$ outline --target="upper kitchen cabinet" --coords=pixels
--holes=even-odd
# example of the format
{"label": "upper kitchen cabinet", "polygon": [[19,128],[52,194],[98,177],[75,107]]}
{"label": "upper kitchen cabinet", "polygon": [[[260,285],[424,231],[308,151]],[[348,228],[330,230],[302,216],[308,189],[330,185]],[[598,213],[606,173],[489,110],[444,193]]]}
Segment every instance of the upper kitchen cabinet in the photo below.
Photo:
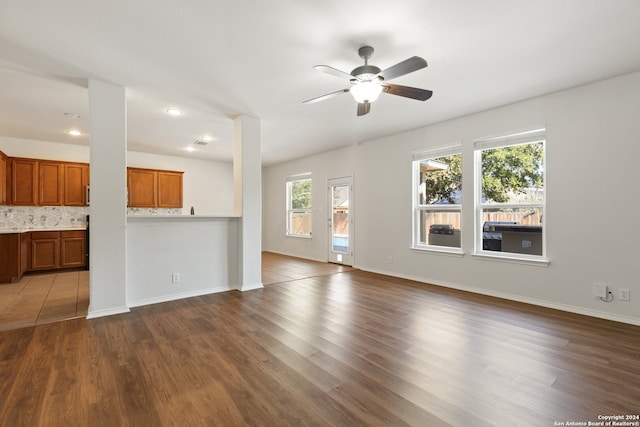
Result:
{"label": "upper kitchen cabinet", "polygon": [[90,169],[88,164],[80,163],[64,163],[64,206],[83,206],[87,205],[87,188],[90,182]]}
{"label": "upper kitchen cabinet", "polygon": [[2,188],[0,192],[0,204],[6,204],[28,206],[86,206],[87,188],[89,184],[89,164],[37,159],[7,157],[0,152],[0,175],[4,178]]}
{"label": "upper kitchen cabinet", "polygon": [[38,170],[39,168],[39,191],[38,204],[41,206],[59,206],[63,205],[64,176],[64,164],[59,162],[49,161],[39,161]]}
{"label": "upper kitchen cabinet", "polygon": [[128,207],[135,207],[152,208],[157,207],[157,171],[146,169],[132,168],[128,168],[127,173],[128,197]]}
{"label": "upper kitchen cabinet", "polygon": [[7,198],[7,194],[8,190],[7,185],[7,156],[0,150],[0,205],[6,205],[8,201]]}
{"label": "upper kitchen cabinet", "polygon": [[165,208],[182,208],[183,202],[183,172],[162,171],[158,171],[158,207]]}
{"label": "upper kitchen cabinet", "polygon": [[38,182],[39,178],[38,171],[38,161],[34,159],[10,158],[9,164],[10,166],[10,185],[11,191],[10,199],[12,205],[34,206],[38,205]]}
{"label": "upper kitchen cabinet", "polygon": [[128,168],[127,181],[128,181],[129,207],[148,208],[182,208],[183,179],[183,172],[136,168]]}

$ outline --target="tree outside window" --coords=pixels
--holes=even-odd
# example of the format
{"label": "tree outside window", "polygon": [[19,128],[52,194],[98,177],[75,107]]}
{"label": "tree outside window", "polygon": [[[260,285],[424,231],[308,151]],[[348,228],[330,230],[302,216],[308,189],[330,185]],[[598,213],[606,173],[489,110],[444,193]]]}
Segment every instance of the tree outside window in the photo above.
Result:
{"label": "tree outside window", "polygon": [[312,182],[309,174],[306,174],[288,178],[286,186],[287,194],[287,228],[286,233],[288,236],[301,237],[311,237],[312,233],[311,225],[312,205]]}
{"label": "tree outside window", "polygon": [[414,157],[414,175],[416,192],[414,204],[414,237],[413,247],[441,250],[461,247],[462,169],[462,163],[461,146],[428,152]]}
{"label": "tree outside window", "polygon": [[476,251],[508,256],[527,257],[544,256],[544,229],[543,225],[545,197],[544,162],[544,136],[542,130],[527,134],[476,143],[476,156],[479,187],[476,202],[477,209],[478,233],[476,242]]}

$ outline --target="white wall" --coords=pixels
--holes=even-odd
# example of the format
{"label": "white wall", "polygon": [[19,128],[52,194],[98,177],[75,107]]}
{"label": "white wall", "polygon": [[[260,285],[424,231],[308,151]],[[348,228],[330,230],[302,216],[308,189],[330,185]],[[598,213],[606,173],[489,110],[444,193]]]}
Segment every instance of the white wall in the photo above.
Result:
{"label": "white wall", "polygon": [[[239,218],[205,218],[197,215],[196,217],[166,217],[148,218],[129,217],[127,231],[127,306],[132,307],[234,289],[238,282],[238,230]],[[172,273],[177,273],[181,276],[179,283],[172,283]]]}
{"label": "white wall", "polygon": [[[231,215],[233,211],[233,179],[232,162],[220,162],[127,151],[127,166],[183,171],[183,214],[188,215],[190,211],[190,206],[194,206],[196,215]],[[31,140],[4,137],[0,136],[0,150],[9,156],[89,163],[89,147],[77,145]]]}
{"label": "white wall", "polygon": [[[640,258],[640,247],[635,240],[640,234],[640,219],[636,212],[640,199],[636,186],[640,128],[640,72],[571,89],[350,147],[266,168],[263,174],[263,249],[318,260],[327,260],[326,185],[328,178],[353,175],[355,191],[355,265],[359,268],[477,292],[636,324],[640,324],[640,282],[632,268]],[[473,258],[473,193],[469,190],[464,191],[463,224],[463,257],[429,253],[411,250],[411,169],[412,153],[462,141],[465,167],[463,189],[471,189],[473,185],[472,169],[466,166],[473,160],[473,140],[541,126],[547,127],[546,222],[550,265],[545,267]],[[309,171],[313,173],[313,239],[285,238],[285,176]],[[631,301],[615,301],[608,303],[592,298],[593,282],[605,282],[613,288],[631,288]],[[389,256],[393,256],[393,264],[386,263]]]}

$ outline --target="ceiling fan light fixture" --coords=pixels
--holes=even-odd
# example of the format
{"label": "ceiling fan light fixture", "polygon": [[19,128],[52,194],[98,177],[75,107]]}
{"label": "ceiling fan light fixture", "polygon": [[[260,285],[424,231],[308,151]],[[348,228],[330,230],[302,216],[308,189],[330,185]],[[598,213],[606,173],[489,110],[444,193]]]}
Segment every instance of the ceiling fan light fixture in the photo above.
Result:
{"label": "ceiling fan light fixture", "polygon": [[171,115],[172,116],[178,116],[182,115],[182,111],[181,111],[176,108],[169,108],[165,110],[167,114]]}
{"label": "ceiling fan light fixture", "polygon": [[350,92],[355,100],[359,103],[369,102],[370,103],[376,101],[380,94],[383,90],[383,88],[378,82],[368,81],[364,81],[355,84],[350,90]]}

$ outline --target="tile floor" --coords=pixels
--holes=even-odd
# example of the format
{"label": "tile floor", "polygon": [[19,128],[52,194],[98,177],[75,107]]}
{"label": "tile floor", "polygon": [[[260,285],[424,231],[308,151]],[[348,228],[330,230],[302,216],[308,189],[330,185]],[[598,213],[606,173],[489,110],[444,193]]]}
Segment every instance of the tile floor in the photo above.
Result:
{"label": "tile floor", "polygon": [[53,322],[87,315],[89,302],[89,271],[67,271],[58,273],[36,274],[25,275],[18,283],[10,284],[0,284],[0,331],[14,329]]}

